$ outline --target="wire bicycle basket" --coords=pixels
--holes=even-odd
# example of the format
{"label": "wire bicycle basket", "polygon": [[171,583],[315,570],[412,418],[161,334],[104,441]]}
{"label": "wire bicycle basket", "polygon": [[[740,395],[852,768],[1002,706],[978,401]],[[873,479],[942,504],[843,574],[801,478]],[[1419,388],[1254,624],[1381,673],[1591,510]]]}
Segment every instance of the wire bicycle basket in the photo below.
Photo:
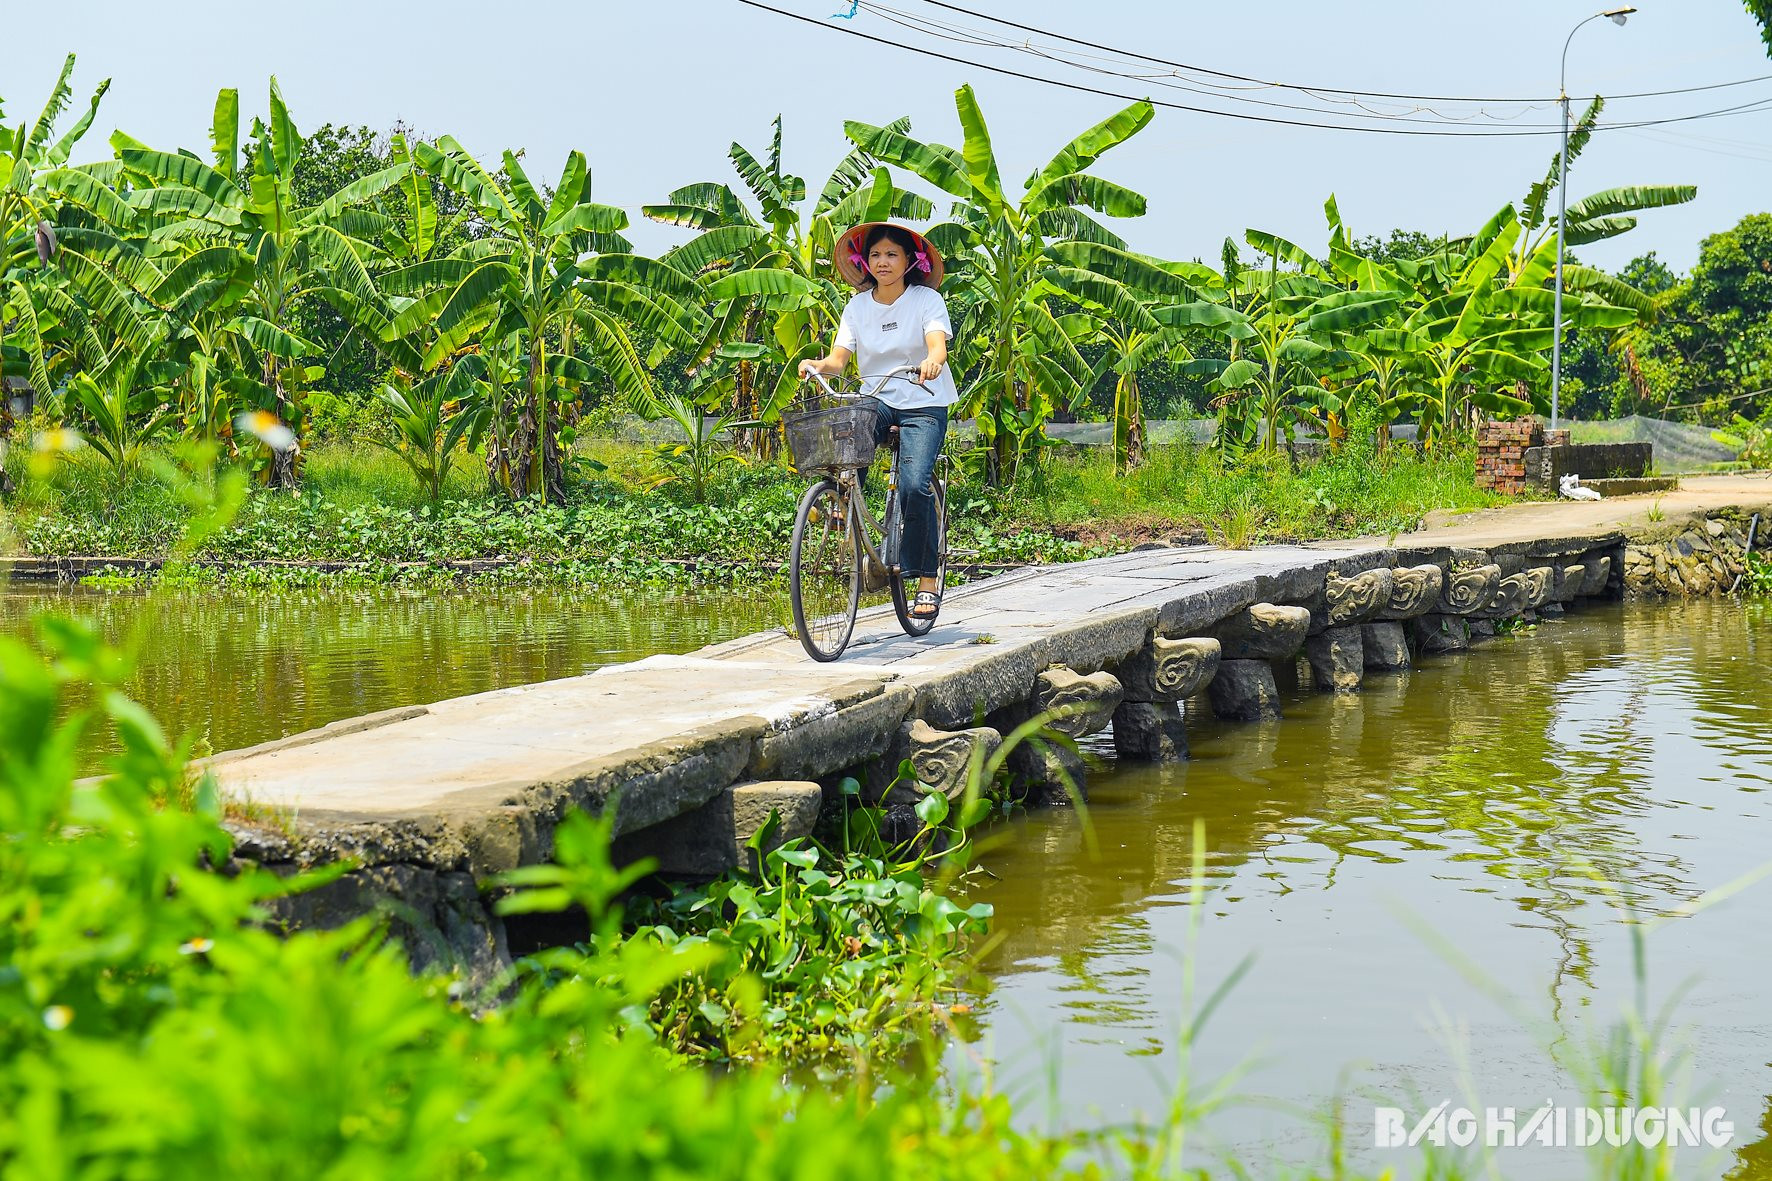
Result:
{"label": "wire bicycle basket", "polygon": [[877,447],[876,436],[879,414],[878,406],[870,399],[813,395],[803,399],[781,417],[794,468],[803,473],[866,468],[872,464]]}

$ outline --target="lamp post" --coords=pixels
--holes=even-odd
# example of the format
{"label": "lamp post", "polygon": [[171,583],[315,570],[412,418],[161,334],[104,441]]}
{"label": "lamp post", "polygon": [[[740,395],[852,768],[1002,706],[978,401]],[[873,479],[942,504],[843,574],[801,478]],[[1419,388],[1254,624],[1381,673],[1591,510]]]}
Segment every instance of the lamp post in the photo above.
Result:
{"label": "lamp post", "polygon": [[1637,11],[1636,7],[1625,6],[1597,13],[1578,23],[1567,38],[1563,52],[1559,89],[1561,113],[1561,149],[1559,159],[1559,213],[1557,227],[1557,253],[1555,269],[1555,281],[1553,343],[1553,375],[1550,428],[1557,429],[1559,420],[1561,373],[1561,348],[1563,324],[1564,260],[1567,196],[1568,145],[1570,117],[1570,103],[1567,91],[1567,55],[1575,35],[1582,27],[1596,19],[1607,18],[1620,26],[1625,25],[1629,16]]}

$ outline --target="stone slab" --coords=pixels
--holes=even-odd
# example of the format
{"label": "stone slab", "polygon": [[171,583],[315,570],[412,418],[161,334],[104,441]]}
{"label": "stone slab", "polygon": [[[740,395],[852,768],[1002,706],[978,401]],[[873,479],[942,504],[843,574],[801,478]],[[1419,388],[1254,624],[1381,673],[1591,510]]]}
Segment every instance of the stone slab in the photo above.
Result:
{"label": "stone slab", "polygon": [[478,872],[494,872],[547,855],[552,826],[571,806],[598,812],[616,798],[618,833],[637,830],[697,807],[740,778],[755,758],[759,744],[803,726],[815,727],[884,695],[895,674],[847,666],[794,670],[663,655],[589,674],[375,715],[214,758],[209,764],[228,796],[288,811],[309,824],[414,819],[432,830],[417,846],[447,844],[438,824],[464,839]]}

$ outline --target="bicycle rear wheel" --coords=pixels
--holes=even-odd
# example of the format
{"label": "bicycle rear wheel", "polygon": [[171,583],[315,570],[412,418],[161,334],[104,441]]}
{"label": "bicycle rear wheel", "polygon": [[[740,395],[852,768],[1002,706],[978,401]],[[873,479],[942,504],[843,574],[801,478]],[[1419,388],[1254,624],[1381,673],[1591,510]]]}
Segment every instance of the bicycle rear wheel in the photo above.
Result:
{"label": "bicycle rear wheel", "polygon": [[835,480],[825,479],[808,489],[799,505],[791,540],[789,574],[791,608],[796,632],[806,652],[817,662],[833,661],[843,653],[853,632],[861,585],[861,560],[849,515],[846,496]]}
{"label": "bicycle rear wheel", "polygon": [[[916,588],[907,588],[906,578],[896,573],[890,580],[894,609],[902,629],[910,636],[922,636],[931,631],[937,616],[919,618],[911,613]],[[947,557],[945,483],[937,476],[932,482],[936,503],[936,538],[938,557],[937,586],[945,588]],[[887,546],[892,556],[888,559],[896,564],[902,564],[903,511],[895,493],[893,503],[889,507],[889,532],[893,535]]]}

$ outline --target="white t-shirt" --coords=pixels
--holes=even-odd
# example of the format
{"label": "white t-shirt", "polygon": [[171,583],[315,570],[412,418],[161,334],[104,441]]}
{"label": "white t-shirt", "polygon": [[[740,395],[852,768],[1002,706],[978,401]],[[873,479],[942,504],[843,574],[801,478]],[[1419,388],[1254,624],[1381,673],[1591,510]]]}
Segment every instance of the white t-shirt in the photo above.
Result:
{"label": "white t-shirt", "polygon": [[[929,356],[924,334],[939,330],[951,341],[954,333],[943,298],[933,288],[909,284],[892,304],[878,303],[871,288],[856,292],[844,309],[836,335],[836,345],[854,354],[864,390],[872,388],[878,377],[898,367],[919,365]],[[947,406],[957,402],[957,389],[949,366],[945,366],[934,380],[921,385],[901,377],[888,382],[876,396],[884,403],[899,408]]]}

